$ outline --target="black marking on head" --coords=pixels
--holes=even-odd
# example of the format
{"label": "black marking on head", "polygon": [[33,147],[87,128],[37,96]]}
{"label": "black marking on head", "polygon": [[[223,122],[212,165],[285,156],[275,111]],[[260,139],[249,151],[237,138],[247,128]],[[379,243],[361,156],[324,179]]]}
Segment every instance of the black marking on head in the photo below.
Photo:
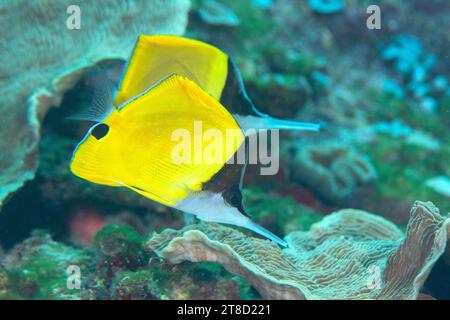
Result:
{"label": "black marking on head", "polygon": [[91,133],[97,140],[99,140],[106,136],[109,130],[109,126],[103,123],[100,123],[94,127]]}

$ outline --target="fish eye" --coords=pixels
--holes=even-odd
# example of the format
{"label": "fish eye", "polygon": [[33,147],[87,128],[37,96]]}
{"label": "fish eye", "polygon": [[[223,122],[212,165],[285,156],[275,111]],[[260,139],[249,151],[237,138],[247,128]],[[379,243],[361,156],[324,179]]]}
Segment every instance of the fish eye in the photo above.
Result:
{"label": "fish eye", "polygon": [[100,123],[94,127],[91,133],[94,137],[98,140],[102,139],[107,134],[109,130],[109,126],[103,123]]}

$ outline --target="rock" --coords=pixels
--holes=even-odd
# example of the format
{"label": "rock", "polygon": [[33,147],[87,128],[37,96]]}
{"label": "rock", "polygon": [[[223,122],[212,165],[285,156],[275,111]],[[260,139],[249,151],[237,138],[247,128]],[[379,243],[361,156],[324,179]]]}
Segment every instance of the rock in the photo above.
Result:
{"label": "rock", "polygon": [[[0,261],[0,299],[76,299],[87,298],[91,294],[90,290],[73,290],[68,285],[68,275],[67,271],[70,266],[81,266],[88,267],[88,255],[83,255],[80,250],[65,245],[54,241],[49,235],[42,232],[34,232],[31,238],[18,245]],[[87,271],[83,267],[82,272]]]}
{"label": "rock", "polygon": [[204,0],[198,12],[203,21],[209,24],[222,26],[235,27],[240,24],[240,20],[236,14],[228,7],[224,4],[216,0]]}
{"label": "rock", "polygon": [[350,197],[356,190],[360,186],[368,183],[376,179],[377,175],[376,171],[369,158],[357,152],[351,147],[344,144],[330,142],[317,145],[310,145],[300,147],[294,160],[293,167],[295,171],[293,174],[293,179],[310,188],[324,200],[330,203],[337,203]]}
{"label": "rock", "polygon": [[97,233],[95,237],[95,243],[101,255],[105,260],[104,265],[108,264],[113,267],[125,267],[133,269],[147,264],[148,256],[143,248],[143,238],[132,228],[126,225],[108,225]]}

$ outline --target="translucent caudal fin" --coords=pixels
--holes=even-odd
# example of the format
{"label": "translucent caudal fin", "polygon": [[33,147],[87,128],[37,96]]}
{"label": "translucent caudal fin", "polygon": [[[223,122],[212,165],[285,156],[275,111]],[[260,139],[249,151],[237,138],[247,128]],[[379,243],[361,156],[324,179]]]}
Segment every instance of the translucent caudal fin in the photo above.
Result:
{"label": "translucent caudal fin", "polygon": [[255,223],[250,220],[248,220],[248,222],[241,226],[255,232],[276,243],[284,247],[287,247],[288,245],[285,241],[259,225]]}
{"label": "translucent caudal fin", "polygon": [[272,129],[285,130],[313,131],[320,131],[320,125],[315,123],[300,122],[287,120],[279,119],[264,115],[265,116],[251,116],[233,115],[240,126],[244,131],[249,130],[268,130]]}

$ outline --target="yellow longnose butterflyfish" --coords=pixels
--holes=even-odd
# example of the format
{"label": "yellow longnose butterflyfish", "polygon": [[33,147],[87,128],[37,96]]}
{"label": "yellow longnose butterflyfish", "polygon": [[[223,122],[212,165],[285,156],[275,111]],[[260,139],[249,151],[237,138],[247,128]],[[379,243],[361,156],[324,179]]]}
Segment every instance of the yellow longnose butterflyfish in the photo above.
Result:
{"label": "yellow longnose butterflyfish", "polygon": [[[228,110],[212,95],[207,93],[195,82],[183,76],[173,74],[161,79],[133,96],[129,96],[116,107],[112,107],[112,98],[102,94],[94,105],[96,107],[81,118],[97,121],[78,145],[73,153],[70,168],[75,175],[91,182],[111,186],[126,187],[152,200],[194,215],[201,220],[229,224],[249,229],[286,247],[286,242],[252,221],[246,213],[242,205],[241,180],[246,164],[227,163],[245,144],[245,137],[239,124]],[[205,161],[177,162],[173,157],[179,141],[173,138],[175,133],[183,133],[196,139],[195,124],[200,121],[204,130],[212,129],[226,137],[228,130],[235,133],[231,139],[226,139],[215,147],[215,161],[206,163]],[[191,159],[199,156],[197,147],[189,150]]]}
{"label": "yellow longnose butterflyfish", "polygon": [[129,59],[113,103],[117,106],[140,93],[163,78],[173,74],[178,74],[186,77],[197,83],[205,91],[221,102],[233,116],[243,130],[245,134],[251,134],[257,130],[266,129],[281,129],[315,131],[319,130],[318,124],[277,119],[262,113],[254,106],[245,89],[239,70],[236,65],[228,55],[219,49],[207,43],[183,37],[168,35],[140,35]]}

